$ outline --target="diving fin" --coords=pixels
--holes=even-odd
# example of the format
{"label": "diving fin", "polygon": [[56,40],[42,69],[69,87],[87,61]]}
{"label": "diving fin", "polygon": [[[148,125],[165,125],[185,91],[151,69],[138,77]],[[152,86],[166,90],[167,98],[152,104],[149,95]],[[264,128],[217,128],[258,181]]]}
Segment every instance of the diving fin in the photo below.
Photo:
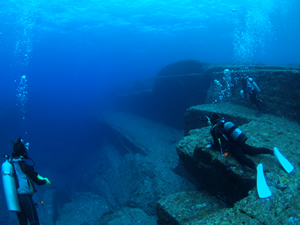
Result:
{"label": "diving fin", "polygon": [[275,147],[274,150],[274,154],[282,166],[286,171],[287,173],[291,173],[292,172],[294,168],[292,164],[280,153],[277,147]]}
{"label": "diving fin", "polygon": [[263,165],[261,163],[257,166],[256,171],[257,169],[257,188],[258,194],[260,198],[267,198],[271,196],[272,194],[266,182],[266,181],[263,170]]}

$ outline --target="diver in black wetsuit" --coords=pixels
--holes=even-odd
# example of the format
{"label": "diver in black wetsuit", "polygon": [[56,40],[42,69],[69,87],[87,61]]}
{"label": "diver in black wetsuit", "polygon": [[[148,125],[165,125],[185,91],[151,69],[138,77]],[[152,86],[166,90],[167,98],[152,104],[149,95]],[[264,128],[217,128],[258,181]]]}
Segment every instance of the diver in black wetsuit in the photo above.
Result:
{"label": "diver in black wetsuit", "polygon": [[16,185],[21,212],[17,212],[17,216],[19,221],[19,225],[27,225],[29,220],[30,225],[40,225],[36,209],[32,197],[33,193],[36,192],[32,183],[32,181],[38,185],[51,184],[51,182],[46,178],[41,177],[38,173],[34,171],[34,168],[25,162],[24,159],[28,159],[28,146],[25,146],[21,138],[19,138],[17,142],[13,143],[13,150],[11,163],[14,167],[15,175]]}
{"label": "diver in black wetsuit", "polygon": [[255,171],[257,166],[251,159],[247,158],[245,154],[252,155],[250,156],[261,154],[267,154],[274,155],[274,151],[266,148],[257,148],[249,145],[245,143],[248,138],[242,133],[240,129],[236,127],[233,123],[226,121],[222,118],[222,120],[215,112],[210,120],[212,126],[210,131],[214,141],[211,147],[219,149],[222,148],[224,152],[223,154],[227,151],[231,154],[242,164],[247,166]]}
{"label": "diver in black wetsuit", "polygon": [[241,92],[240,93],[243,99],[244,97],[244,93],[246,93],[246,95],[247,99],[251,101],[251,103],[255,104],[258,109],[258,113],[256,115],[257,117],[261,116],[262,112],[261,106],[259,101],[257,99],[256,95],[261,91],[259,87],[258,87],[256,83],[253,79],[254,78],[248,77],[243,77],[245,78],[241,78],[242,88]]}
{"label": "diver in black wetsuit", "polygon": [[[266,154],[274,155],[278,160],[281,165],[286,171],[286,172],[291,173],[294,169],[293,165],[282,155],[276,147],[272,150],[265,148],[257,148],[249,145],[245,143],[247,138],[238,127],[235,126],[232,122],[226,121],[218,115],[219,114],[214,113],[211,118],[206,116],[207,122],[212,126],[210,132],[213,138],[214,142],[207,146],[207,148],[216,148],[221,149],[222,156],[226,156],[228,152],[234,156],[238,162],[250,168],[256,172],[256,181],[258,194],[260,198],[266,198],[271,196],[272,194],[266,182],[263,170],[263,164],[256,165],[251,159],[247,158],[245,154],[251,155]],[[225,164],[228,170],[230,170],[230,166],[225,159]]]}

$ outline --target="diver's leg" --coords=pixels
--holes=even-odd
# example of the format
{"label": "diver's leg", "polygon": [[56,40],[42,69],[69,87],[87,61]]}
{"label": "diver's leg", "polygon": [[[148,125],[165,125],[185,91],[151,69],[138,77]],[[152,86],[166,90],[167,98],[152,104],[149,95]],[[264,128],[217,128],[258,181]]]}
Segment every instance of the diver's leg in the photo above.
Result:
{"label": "diver's leg", "polygon": [[21,212],[17,212],[16,215],[17,213],[18,222],[19,220],[19,225],[26,225],[28,224],[27,219],[25,212],[26,206],[27,208],[26,201],[26,197],[23,195],[18,195],[19,203],[20,204]]}
{"label": "diver's leg", "polygon": [[252,156],[260,154],[267,154],[274,155],[274,151],[267,148],[259,147],[261,148],[254,147],[249,145],[245,143],[241,146],[244,153]]}
{"label": "diver's leg", "polygon": [[32,195],[25,195],[26,197],[26,206],[27,206],[25,210],[26,218],[27,216],[29,223],[30,221],[30,225],[39,225],[39,221],[37,213],[35,206],[35,205],[32,199]]}
{"label": "diver's leg", "polygon": [[255,172],[256,170],[257,165],[250,159],[246,157],[241,147],[237,145],[234,145],[230,147],[229,152],[235,157],[237,161],[243,165],[245,165],[254,170]]}
{"label": "diver's leg", "polygon": [[254,90],[252,93],[251,91],[250,98],[251,102],[256,105],[256,106],[258,109],[258,111],[256,115],[258,117],[262,115],[262,112],[260,103],[257,99],[256,97],[256,93]]}

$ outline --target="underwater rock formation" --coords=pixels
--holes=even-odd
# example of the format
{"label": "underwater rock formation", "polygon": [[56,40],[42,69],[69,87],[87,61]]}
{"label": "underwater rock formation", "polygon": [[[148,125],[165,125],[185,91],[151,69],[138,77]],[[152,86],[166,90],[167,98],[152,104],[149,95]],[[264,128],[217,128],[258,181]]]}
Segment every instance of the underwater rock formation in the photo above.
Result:
{"label": "underwater rock formation", "polygon": [[185,109],[193,105],[202,104],[205,102],[206,97],[206,93],[210,85],[210,79],[207,77],[210,75],[204,72],[204,65],[200,61],[194,60],[183,60],[167,65],[161,69],[156,76],[152,94],[153,94],[153,106],[157,115],[157,117],[164,121],[166,124],[174,126],[176,122],[178,127],[183,127],[183,120],[177,118],[181,118],[184,113]]}
{"label": "underwater rock formation", "polygon": [[[210,86],[211,75],[210,72],[206,73],[208,65],[197,60],[182,60],[170,64],[162,68],[157,74],[153,83],[152,88],[146,85],[144,90],[139,89],[139,91],[132,91],[126,95],[120,95],[118,99],[118,104],[119,108],[163,123],[169,126],[181,129],[184,126],[183,115],[186,109],[191,106],[205,103],[207,92]],[[135,87],[138,84],[134,84]]]}
{"label": "underwater rock formation", "polygon": [[112,214],[108,214],[104,216],[101,218],[101,222],[99,222],[93,225],[108,225],[106,224],[113,225],[130,225],[135,224],[148,225],[152,225],[156,224],[156,218],[152,216],[147,215],[144,211],[138,208],[124,207],[119,210],[115,212]]}
{"label": "underwater rock formation", "polygon": [[232,103],[238,105],[244,106],[248,108],[257,110],[255,105],[245,98],[241,100],[240,91],[242,87],[238,80],[242,76],[248,76],[254,79],[261,91],[257,96],[258,100],[261,102],[262,110],[265,113],[272,114],[278,116],[282,116],[286,118],[300,122],[300,106],[298,102],[300,98],[300,67],[271,66],[265,65],[259,65],[249,68],[235,67],[228,65],[226,68],[230,70],[232,84],[230,92],[231,92],[231,97],[224,97],[222,100],[218,99],[218,93],[216,90],[216,86],[213,82],[216,79],[222,81],[224,77],[224,71],[218,71],[214,67],[211,74],[212,82],[207,95],[206,103],[210,104],[216,101],[226,103]]}
{"label": "underwater rock formation", "polygon": [[[242,86],[239,80],[241,76],[248,76],[254,79],[262,91],[256,96],[261,103],[263,112],[283,117],[300,122],[300,110],[298,102],[300,98],[300,68],[298,67],[255,65],[248,67],[232,65],[223,65],[202,63],[197,60],[182,60],[163,67],[156,75],[152,88],[148,85],[144,87],[144,90],[134,91],[127,95],[119,96],[119,108],[166,124],[166,125],[181,129],[184,127],[183,115],[186,109],[192,106],[202,104],[210,104],[231,103],[252,109],[257,110],[255,105],[245,98],[241,99],[240,92]],[[221,93],[216,85],[215,80],[223,84],[222,88],[227,88],[226,93]],[[225,78],[224,73],[224,69],[228,69],[230,74],[230,81],[224,82]]]}
{"label": "underwater rock formation", "polygon": [[[231,207],[237,201],[247,196],[249,191],[255,187],[255,181],[252,170],[245,168],[241,168],[233,158],[229,156],[222,158],[220,152],[215,150],[206,148],[207,144],[211,140],[208,128],[201,128],[203,129],[189,131],[189,134],[182,139],[177,146],[177,152],[185,167],[196,179],[202,189],[211,195],[217,197],[222,200]],[[228,162],[231,166],[230,167],[226,166]]]}
{"label": "underwater rock formation", "polygon": [[157,77],[169,76],[173,76],[189,74],[193,74],[202,73],[206,64],[201,63],[200,61],[196,60],[188,59],[190,60],[181,60],[167,65],[160,69],[158,73],[157,72]]}
{"label": "underwater rock formation", "polygon": [[[296,165],[300,165],[299,154],[300,138],[299,134],[300,128],[298,124],[281,118],[270,115],[264,115],[259,118],[252,116],[252,112],[245,108],[229,104],[220,104],[217,106],[213,104],[211,105],[201,105],[193,107],[187,110],[186,117],[186,121],[197,121],[200,116],[210,115],[216,111],[226,118],[238,123],[240,128],[248,137],[247,143],[253,146],[264,147],[271,149],[276,145],[296,168],[291,174],[287,174],[274,156],[267,155],[247,156],[253,160],[256,164],[263,163],[267,182],[272,192],[272,197],[265,199],[260,199],[257,194],[255,183],[251,183],[255,178],[255,172],[240,164],[229,154],[226,158],[231,165],[231,170],[229,174],[226,170],[225,162],[220,155],[220,153],[210,149],[206,149],[205,145],[211,140],[208,125],[199,123],[193,130],[186,129],[187,135],[177,144],[177,151],[186,168],[201,185],[201,190],[226,203],[227,207],[222,207],[219,203],[220,211],[209,213],[204,217],[202,213],[198,215],[192,214],[189,218],[184,212],[190,210],[185,208],[195,208],[199,205],[205,204],[207,200],[199,198],[195,203],[194,201],[195,196],[182,198],[176,197],[178,207],[171,207],[175,195],[169,196],[158,202],[157,211],[159,221],[168,221],[161,224],[219,224],[223,223],[238,224],[292,224],[299,221],[300,197],[299,198],[300,191],[299,172]],[[185,202],[194,202],[193,204],[188,206]],[[244,185],[249,181],[248,185]]]}
{"label": "underwater rock formation", "polygon": [[193,106],[187,109],[184,115],[185,127],[184,132],[185,136],[190,130],[202,128],[208,126],[208,124],[200,119],[204,116],[211,117],[213,113],[218,113],[221,117],[225,117],[228,120],[233,120],[236,125],[239,126],[249,122],[252,120],[261,120],[257,117],[255,117],[255,111],[238,105],[234,105],[226,103],[221,104],[205,104],[201,105]]}
{"label": "underwater rock formation", "polygon": [[[62,222],[74,216],[74,210],[79,206],[94,212],[90,205],[97,204],[102,210],[85,220],[77,220],[83,224],[120,224],[120,220],[126,224],[138,224],[138,222],[149,225],[156,224],[163,225],[230,224],[296,224],[300,219],[299,213],[300,207],[300,173],[298,169],[299,164],[300,128],[298,124],[275,116],[264,114],[258,118],[254,116],[255,110],[227,103],[192,106],[186,111],[185,118],[187,124],[184,138],[182,130],[178,130],[136,115],[122,112],[109,112],[98,118],[103,130],[103,139],[107,140],[108,144],[107,148],[101,148],[88,155],[89,160],[82,160],[86,165],[80,166],[81,170],[82,182],[93,194],[87,193],[79,193],[59,210],[57,222]],[[206,149],[206,144],[211,141],[208,124],[198,119],[202,116],[209,114],[216,112],[238,125],[248,138],[247,143],[254,146],[272,148],[276,145],[280,150],[291,162],[296,168],[290,175],[285,172],[274,156],[267,155],[249,156],[256,164],[263,163],[267,182],[272,192],[272,196],[267,199],[260,199],[257,194],[255,183],[255,173],[246,167],[241,165],[229,154],[226,158],[231,165],[231,172],[226,171],[226,165],[220,156],[220,152]]]}
{"label": "underwater rock formation", "polygon": [[[214,112],[218,112],[221,116],[230,121],[232,121],[238,126],[251,122],[251,118],[257,118],[251,115],[251,110],[242,107],[224,103],[217,105],[213,104],[209,105],[201,105],[188,108],[185,114],[186,127],[185,132],[185,137],[177,144],[177,152],[188,171],[190,171],[205,191],[206,191],[210,194],[221,199],[227,204],[231,206],[237,201],[247,196],[249,191],[255,187],[255,179],[253,171],[246,167],[241,167],[235,159],[229,154],[226,158],[222,156],[220,152],[212,149],[205,148],[212,139],[210,133],[210,128],[207,123],[201,120],[201,117],[207,116],[210,117]],[[231,166],[227,167],[229,163]]]}
{"label": "underwater rock formation", "polygon": [[159,199],[173,193],[188,190],[195,190],[195,187],[185,178],[183,174],[179,175],[177,166],[179,158],[176,152],[176,145],[182,136],[182,131],[174,129],[153,121],[133,114],[113,111],[109,111],[101,114],[99,117],[99,123],[102,127],[104,139],[108,142],[107,147],[102,147],[99,151],[94,153],[92,158],[81,174],[83,182],[89,190],[105,199],[113,211],[106,219],[111,219],[110,224],[120,224],[119,221],[113,218],[113,213],[117,213],[120,217],[132,214],[127,210],[118,210],[124,208],[131,208],[142,217],[142,214],[147,215],[156,225],[156,204]]}
{"label": "underwater rock formation", "polygon": [[92,193],[79,193],[73,197],[71,202],[64,205],[58,219],[55,224],[59,225],[72,224],[99,224],[98,222],[103,215],[109,213],[111,210],[104,199]]}
{"label": "underwater rock formation", "polygon": [[194,191],[188,192],[180,192],[172,194],[166,197],[159,200],[156,206],[157,215],[159,219],[157,223],[159,225],[164,225],[168,224],[173,225],[186,224],[194,218],[201,219],[199,218],[204,218],[211,214],[215,213],[224,208],[225,208],[224,204],[217,199],[211,196],[204,192]]}

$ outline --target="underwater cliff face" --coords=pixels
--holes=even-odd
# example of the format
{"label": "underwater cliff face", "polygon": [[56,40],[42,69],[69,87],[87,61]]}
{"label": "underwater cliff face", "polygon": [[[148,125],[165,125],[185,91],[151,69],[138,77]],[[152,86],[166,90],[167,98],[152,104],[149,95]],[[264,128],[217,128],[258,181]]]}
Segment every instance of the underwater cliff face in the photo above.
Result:
{"label": "underwater cliff face", "polygon": [[[249,67],[247,69],[239,67],[232,67],[228,65],[230,70],[231,84],[229,90],[230,96],[220,96],[220,92],[214,83],[212,83],[207,96],[206,103],[218,103],[222,102],[227,103],[231,103],[247,107],[258,110],[257,106],[251,102],[251,100],[247,98],[246,93],[244,98],[241,98],[240,92],[242,89],[242,84],[237,80],[242,76],[252,77],[261,90],[256,96],[261,107],[262,112],[290,119],[290,120],[300,122],[300,110],[298,102],[300,98],[300,91],[299,93],[300,83],[299,79],[300,71],[299,67],[278,66],[260,65]],[[212,79],[216,79],[224,84],[224,71],[212,72]]]}
{"label": "underwater cliff face", "polygon": [[[120,96],[118,105],[120,109],[130,111],[148,117],[152,119],[161,121],[166,124],[181,129],[186,125],[182,116],[187,108],[195,105],[208,104],[212,103],[216,105],[226,103],[230,103],[258,110],[257,106],[247,99],[247,94],[242,98],[240,92],[243,88],[241,81],[241,77],[251,77],[259,87],[261,91],[255,95],[263,113],[267,113],[287,118],[294,121],[300,122],[300,110],[298,102],[300,98],[300,82],[299,78],[300,72],[300,68],[298,67],[259,65],[247,67],[228,64],[224,65],[214,64],[206,64],[196,60],[184,60],[167,65],[158,72],[152,88],[147,87],[147,90],[141,90],[125,96]],[[230,81],[229,83],[225,81],[225,70],[229,70],[227,77]],[[215,83],[220,81],[219,86]]]}

